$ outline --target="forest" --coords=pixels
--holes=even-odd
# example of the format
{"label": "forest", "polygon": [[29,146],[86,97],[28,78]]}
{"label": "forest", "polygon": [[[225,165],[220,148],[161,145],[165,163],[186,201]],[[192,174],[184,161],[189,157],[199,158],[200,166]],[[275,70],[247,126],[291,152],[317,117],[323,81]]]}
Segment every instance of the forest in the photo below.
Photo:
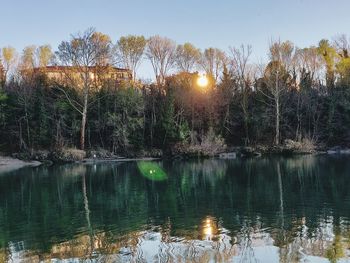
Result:
{"label": "forest", "polygon": [[[31,153],[40,150],[52,151],[57,149],[74,148],[87,151],[101,149],[117,155],[132,156],[156,155],[160,152],[171,155],[188,152],[209,155],[217,153],[234,146],[252,146],[281,147],[289,140],[311,149],[338,146],[350,146],[350,40],[344,35],[335,36],[332,40],[323,39],[311,47],[298,47],[290,41],[271,40],[267,52],[269,60],[261,64],[253,60],[253,49],[251,45],[231,46],[226,51],[211,47],[201,50],[190,43],[178,44],[171,39],[158,35],[149,37],[130,35],[121,37],[114,42],[112,38],[91,28],[61,42],[55,51],[50,45],[28,46],[18,53],[12,46],[2,47],[0,58],[0,152],[12,153],[16,152]],[[107,78],[100,77],[98,85],[90,73],[90,68],[97,68],[97,74],[102,76],[105,69],[113,66],[128,69],[133,77],[129,80],[116,83]],[[68,71],[63,74],[64,81],[53,81],[45,73],[46,66],[67,66],[74,69],[75,77]],[[138,79],[138,68],[147,61],[152,65],[155,81]],[[198,84],[198,78],[205,75],[207,81],[205,88]]]}

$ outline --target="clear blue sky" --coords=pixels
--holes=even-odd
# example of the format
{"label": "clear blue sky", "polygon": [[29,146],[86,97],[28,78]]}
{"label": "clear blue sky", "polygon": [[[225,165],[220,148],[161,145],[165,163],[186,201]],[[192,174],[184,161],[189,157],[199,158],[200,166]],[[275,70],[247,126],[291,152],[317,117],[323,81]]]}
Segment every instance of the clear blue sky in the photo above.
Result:
{"label": "clear blue sky", "polygon": [[[320,39],[325,38],[332,39],[335,35],[344,33],[350,35],[350,0],[211,0],[126,0],[122,1],[116,0],[0,0],[1,11],[0,20],[0,47],[12,44],[19,52],[27,45],[33,44],[37,45],[50,44],[55,50],[60,41],[69,39],[70,34],[82,31],[91,26],[104,33],[110,35],[115,42],[120,36],[130,34],[141,34],[147,37],[156,34],[166,36],[173,39],[178,43],[189,41],[202,49],[213,46],[226,50],[230,46],[237,46],[243,43],[253,45],[253,60],[265,59],[270,39],[292,40],[299,47],[317,44]],[[147,63],[141,70],[141,75],[146,78],[153,77]]]}

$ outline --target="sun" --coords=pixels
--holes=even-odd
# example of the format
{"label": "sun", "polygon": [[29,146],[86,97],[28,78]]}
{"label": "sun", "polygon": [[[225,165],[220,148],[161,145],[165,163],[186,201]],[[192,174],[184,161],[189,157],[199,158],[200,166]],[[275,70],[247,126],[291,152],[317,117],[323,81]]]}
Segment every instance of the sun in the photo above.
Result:
{"label": "sun", "polygon": [[203,88],[208,86],[209,81],[206,75],[202,74],[198,77],[197,82],[197,84],[198,86]]}

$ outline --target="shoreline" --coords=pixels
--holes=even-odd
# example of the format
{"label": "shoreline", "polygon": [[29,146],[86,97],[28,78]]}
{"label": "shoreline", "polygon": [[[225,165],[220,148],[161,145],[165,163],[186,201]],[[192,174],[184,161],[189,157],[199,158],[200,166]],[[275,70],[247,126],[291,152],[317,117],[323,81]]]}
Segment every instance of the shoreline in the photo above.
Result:
{"label": "shoreline", "polygon": [[38,161],[24,161],[14,158],[7,156],[0,156],[0,174],[9,172],[17,170],[24,167],[36,167],[41,165],[42,163]]}
{"label": "shoreline", "polygon": [[78,161],[75,163],[84,163],[88,164],[93,163],[110,162],[121,162],[138,161],[154,161],[164,159],[162,158],[142,157],[138,157],[140,158],[116,158],[112,159],[96,158],[88,158],[81,160],[83,161]]}
{"label": "shoreline", "polygon": [[[215,157],[221,159],[232,159],[232,157],[226,157],[226,155],[231,155],[235,158],[258,157],[269,155],[279,155],[283,156],[300,155],[328,155],[332,156],[337,155],[350,155],[350,149],[337,147],[331,148],[327,150],[323,149],[321,150],[305,151],[299,150],[285,151],[286,149],[282,147],[273,148],[249,147],[233,147],[225,152],[212,156],[204,156],[200,155],[194,156],[184,154],[179,156],[185,159],[200,158],[210,158]],[[47,162],[52,164],[55,163],[59,164],[74,163],[88,164],[101,163],[123,162],[138,161],[154,161],[168,159],[163,157],[133,157],[99,158],[86,158],[79,160],[56,162],[50,159],[42,161],[34,160],[23,160],[9,156],[0,156],[0,174],[14,171],[24,167],[37,167]],[[178,159],[179,155],[174,158],[169,159]]]}

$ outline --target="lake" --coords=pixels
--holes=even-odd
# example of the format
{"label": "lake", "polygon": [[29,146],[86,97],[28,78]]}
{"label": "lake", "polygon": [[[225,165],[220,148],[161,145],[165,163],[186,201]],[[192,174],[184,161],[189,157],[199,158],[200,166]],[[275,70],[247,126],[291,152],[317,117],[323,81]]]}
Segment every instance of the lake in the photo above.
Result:
{"label": "lake", "polygon": [[136,162],[55,165],[50,167],[27,168],[0,175],[0,262],[39,262],[43,261],[66,262],[260,262],[349,262],[350,246],[350,156],[311,156],[284,157],[266,157],[251,159],[238,159],[228,160],[214,159],[182,161]]}

